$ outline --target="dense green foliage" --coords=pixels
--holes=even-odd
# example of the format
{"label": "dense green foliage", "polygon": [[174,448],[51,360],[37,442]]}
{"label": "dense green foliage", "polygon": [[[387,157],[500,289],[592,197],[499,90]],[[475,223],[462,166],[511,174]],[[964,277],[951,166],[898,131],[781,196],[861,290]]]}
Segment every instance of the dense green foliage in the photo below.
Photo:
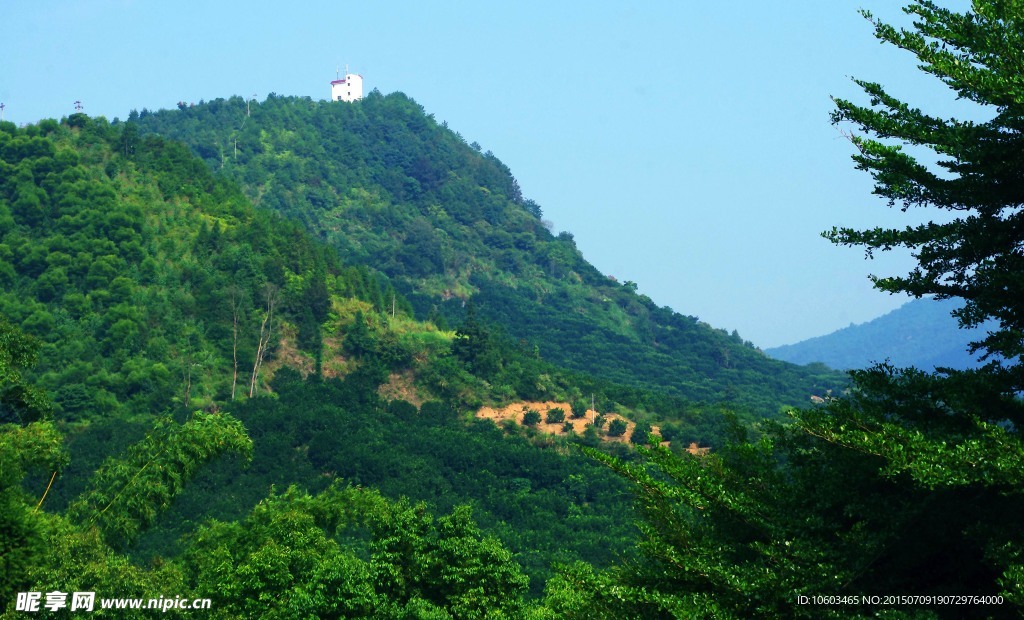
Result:
{"label": "dense green foliage", "polygon": [[[355,297],[382,311],[395,295],[387,281],[364,268],[343,267],[334,254],[290,223],[253,208],[238,190],[216,178],[182,146],[152,135],[139,139],[131,126],[114,127],[101,120],[75,115],[62,125],[48,121],[21,130],[6,122],[0,129],[0,313],[43,342],[36,371],[41,385],[53,393],[57,417],[68,421],[163,411],[173,402],[188,408],[261,390],[266,373],[251,381],[262,344],[275,349],[284,319],[297,333],[295,342],[312,362],[321,358],[322,326],[329,318],[332,296]],[[32,398],[11,385],[4,398]],[[404,301],[397,297],[398,311],[409,310]],[[272,302],[278,314],[267,321]]]}
{"label": "dense green foliage", "polygon": [[174,547],[174,541],[211,516],[224,520],[242,519],[271,486],[299,485],[318,491],[335,479],[374,488],[388,498],[426,502],[434,512],[447,512],[465,504],[473,504],[475,519],[483,529],[502,540],[531,578],[534,593],[541,591],[553,560],[581,559],[603,566],[628,551],[634,530],[624,485],[609,472],[576,455],[568,455],[553,445],[543,450],[523,437],[508,437],[490,422],[464,423],[451,408],[434,400],[417,408],[405,401],[382,402],[375,390],[381,377],[357,372],[343,380],[303,381],[294,373],[282,370],[272,384],[278,398],[253,399],[231,409],[247,428],[254,444],[252,464],[244,469],[236,458],[210,464],[141,543],[137,553],[142,558]]}
{"label": "dense green foliage", "polygon": [[197,533],[185,557],[189,579],[199,591],[222,593],[223,604],[213,617],[231,618],[358,617],[390,618],[413,617],[450,618],[516,617],[522,614],[526,579],[505,549],[493,538],[482,536],[465,506],[435,520],[419,505],[387,502],[374,491],[333,486],[314,497],[291,488],[281,496],[273,495],[259,504],[243,522],[207,524]]}
{"label": "dense green foliage", "polygon": [[25,426],[0,425],[0,610],[9,602],[13,594],[30,583],[29,575],[44,547],[41,518],[37,511],[32,509],[33,499],[19,486],[26,471],[34,467],[53,471],[59,469],[67,459],[66,453],[61,450],[60,434],[52,424],[47,422],[32,422]]}
{"label": "dense green foliage", "polygon": [[[208,521],[188,540],[183,554],[142,569],[104,543],[94,522],[30,511],[24,503],[5,502],[18,510],[4,511],[3,617],[18,617],[12,604],[16,592],[96,592],[98,597],[137,597],[145,600],[173,591],[177,597],[214,599],[209,616],[217,618],[264,617],[434,617],[435,618],[519,617],[524,609],[527,579],[510,554],[495,538],[482,534],[465,505],[435,520],[422,505],[387,501],[375,491],[334,485],[314,497],[292,488],[282,495],[272,493],[239,522]],[[22,456],[41,446],[16,430],[0,429],[0,457],[6,474],[11,463],[8,441],[17,441]],[[179,446],[186,450],[206,441],[203,433],[179,436]],[[165,477],[173,477],[176,467],[157,463],[149,469]],[[166,617],[166,610],[142,611],[132,617]],[[154,498],[139,497],[138,502],[157,508]],[[110,466],[136,467],[130,458]]]}
{"label": "dense green foliage", "polygon": [[[391,499],[376,502],[395,515],[414,513],[427,545],[416,557],[391,556],[393,566],[422,561],[420,582],[373,594],[370,610],[401,606],[470,618],[495,603],[476,590],[501,590],[501,604],[516,609],[526,591],[539,595],[555,561],[584,560],[605,566],[627,550],[633,535],[629,505],[618,479],[548,440],[508,437],[489,423],[466,424],[458,407],[481,403],[495,392],[512,399],[523,391],[565,395],[574,377],[540,360],[535,351],[507,340],[491,327],[466,319],[455,336],[409,319],[411,308],[385,277],[367,268],[344,266],[335,253],[289,222],[255,208],[228,181],[220,180],[180,145],[155,136],[139,138],[132,127],[78,116],[21,129],[5,123],[0,134],[0,164],[13,174],[2,179],[4,283],[0,304],[13,321],[0,317],[0,413],[9,424],[1,436],[4,567],[3,606],[24,588],[105,588],[120,596],[192,591],[190,541],[211,517],[221,518],[218,533],[238,529],[274,485],[322,491],[333,479],[374,486]],[[417,385],[408,388],[445,398],[416,407],[402,400],[383,401],[377,392],[392,372],[411,373]],[[451,591],[427,587],[447,571],[471,570],[442,562],[461,555],[494,568],[494,587],[475,584],[468,574],[443,576]],[[366,545],[365,536],[319,565],[322,570],[344,572]],[[27,472],[26,488],[46,490],[48,512],[38,512],[19,486]],[[359,588],[378,587],[381,560],[370,563]],[[423,507],[398,508],[405,497],[429,503],[429,510],[451,515],[434,522]],[[71,437],[63,451],[57,426],[43,420],[53,414]],[[121,553],[146,563],[153,557],[162,569],[150,572]],[[253,455],[249,468],[241,456],[218,456],[226,452]],[[469,518],[469,503],[486,534]],[[214,575],[196,576],[206,588]],[[52,404],[39,383],[57,396]],[[644,405],[625,391],[623,400]],[[240,419],[216,412],[228,408]]]}
{"label": "dense green foliage", "polygon": [[168,507],[206,462],[228,450],[248,456],[252,450],[252,443],[241,424],[232,417],[199,412],[187,424],[179,425],[167,420],[163,421],[143,440],[133,445],[126,455],[106,462],[96,473],[89,489],[68,510],[73,518],[96,526],[105,541],[113,547],[122,548],[135,540],[142,529],[152,524],[158,513]]}
{"label": "dense green foliage", "polygon": [[[1012,617],[1024,608],[1024,478],[1021,264],[1024,5],[1006,0],[979,0],[965,17],[920,1],[907,9],[919,19],[911,32],[875,24],[878,38],[909,50],[959,95],[992,109],[992,121],[973,123],[932,119],[864,81],[870,107],[837,100],[836,121],[856,124],[857,165],[873,173],[879,194],[902,207],[929,205],[954,211],[954,221],[904,230],[832,231],[833,241],[880,250],[901,244],[915,249],[920,266],[907,277],[875,279],[882,290],[963,298],[962,323],[999,322],[977,349],[996,358],[982,369],[931,374],[884,365],[853,372],[850,391],[751,430],[726,413],[724,403],[763,413],[838,386],[827,372],[770,362],[740,339],[664,309],[596,272],[576,251],[570,235],[551,236],[503,164],[465,143],[401,94],[342,105],[271,96],[248,118],[233,98],[113,123],[78,115],[21,129],[0,123],[0,613],[11,618],[17,591],[95,591],[101,595],[214,597],[213,617],[623,618],[628,617]],[[626,414],[636,423],[628,443],[597,450],[599,425],[614,437],[628,428],[618,416],[598,416],[580,437],[543,437],[535,427],[585,415],[589,404]],[[526,410],[521,426],[472,420],[465,413],[479,404],[558,397],[572,410]],[[864,598],[889,595],[1004,597],[1001,604],[949,605]],[[929,147],[943,158],[936,173],[893,142]],[[632,554],[632,514],[623,498],[626,487],[638,497],[640,542]],[[716,438],[712,454],[681,454],[678,444]],[[654,422],[675,447],[640,446]],[[833,605],[798,602],[805,595],[857,597]],[[203,161],[156,131],[183,137]]]}
{"label": "dense green foliage", "polygon": [[[247,114],[242,98],[222,99],[181,109],[134,115],[127,124],[137,123],[142,131],[184,140],[214,170],[239,182],[253,201],[299,222],[337,248],[346,262],[375,265],[389,275],[413,304],[419,317],[455,325],[462,322],[466,299],[473,299],[481,318],[502,326],[512,341],[525,340],[550,362],[621,384],[638,386],[695,402],[730,402],[757,417],[777,414],[780,406],[804,404],[810,395],[845,385],[842,378],[827,371],[817,373],[769,359],[741,338],[654,304],[631,283],[621,284],[600,273],[581,256],[570,233],[551,234],[540,218],[540,207],[524,198],[509,170],[491,152],[481,153],[400,92],[385,96],[377,92],[351,104],[271,95]],[[475,360],[484,375],[497,369],[493,360]]]}
{"label": "dense green foliage", "polygon": [[[870,108],[837,100],[836,122],[853,121],[864,134],[855,137],[857,166],[873,173],[877,193],[905,207],[923,205],[955,211],[954,221],[903,230],[834,231],[827,236],[840,243],[865,245],[869,251],[903,245],[914,249],[920,265],[906,278],[876,278],[880,290],[963,298],[967,305],[957,314],[966,326],[994,317],[999,325],[975,348],[1001,357],[981,369],[933,374],[881,365],[854,372],[852,393],[813,409],[795,411],[792,425],[767,425],[759,441],[739,437],[727,447],[705,457],[676,456],[658,446],[643,450],[645,465],[627,464],[601,453],[591,453],[633,482],[644,514],[641,561],[602,573],[576,565],[550,584],[547,605],[569,617],[827,617],[956,618],[1019,617],[1024,604],[1024,537],[1016,523],[1024,508],[1024,461],[1021,345],[1022,189],[1022,124],[1024,104],[1020,70],[1024,38],[1024,4],[1009,1],[976,0],[972,12],[961,16],[923,0],[906,9],[918,19],[908,32],[875,22],[877,38],[913,52],[924,70],[937,76],[960,96],[986,106],[994,119],[985,123],[937,120],[891,97],[879,85],[858,81],[870,96]],[[938,172],[919,162],[898,143],[929,147],[942,158]],[[1001,597],[954,606],[929,596]],[[798,603],[800,595],[838,597],[825,602]],[[926,597],[906,600],[867,597],[887,594]]]}
{"label": "dense green foliage", "polygon": [[[61,513],[39,512],[19,484],[30,467],[60,470],[67,462],[58,431],[47,421],[0,425],[0,542],[4,569],[0,583],[0,613],[13,617],[16,592],[93,591],[100,597],[154,598],[160,593],[214,600],[213,617],[424,617],[447,618],[520,617],[527,611],[528,578],[522,564],[546,575],[552,557],[609,556],[625,539],[619,482],[587,462],[542,450],[523,440],[507,439],[490,423],[466,428],[447,405],[429,402],[419,409],[398,400],[385,407],[375,390],[384,373],[370,368],[352,373],[345,380],[303,381],[296,371],[280,370],[273,384],[277,396],[247,399],[238,411],[254,436],[251,441],[235,417],[198,412],[182,425],[166,419],[123,454],[104,463],[85,492]],[[179,552],[143,567],[116,551],[132,544],[173,502],[178,513],[165,514],[163,521],[188,522]],[[244,495],[266,492],[266,484],[303,473],[281,456],[300,453],[308,471],[331,468],[325,488],[314,496],[294,488],[247,505]],[[435,519],[424,503],[385,499],[379,492],[332,482],[338,475],[452,506]],[[29,359],[36,348],[32,339],[10,327],[0,345],[0,359]],[[481,496],[480,509],[494,530],[525,548],[516,555],[493,535],[483,533],[463,499]],[[235,519],[210,522],[207,503],[216,498]],[[252,458],[249,470],[239,470],[239,459],[215,459],[225,451]],[[201,468],[197,494],[182,493]],[[255,470],[248,482],[237,476]],[[165,613],[139,612],[140,618]]]}
{"label": "dense green foliage", "polygon": [[37,342],[16,328],[4,317],[0,315],[0,423],[27,423],[48,417],[51,412],[52,405],[48,397],[36,386],[25,381],[22,371],[32,368],[36,361]]}

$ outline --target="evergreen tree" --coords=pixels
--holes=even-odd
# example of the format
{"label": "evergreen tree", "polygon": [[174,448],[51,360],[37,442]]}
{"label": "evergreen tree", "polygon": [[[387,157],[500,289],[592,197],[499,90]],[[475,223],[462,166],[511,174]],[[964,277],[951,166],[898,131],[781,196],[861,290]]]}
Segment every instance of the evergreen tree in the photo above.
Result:
{"label": "evergreen tree", "polygon": [[479,319],[476,312],[475,305],[471,303],[468,307],[465,319],[456,332],[455,338],[452,343],[452,354],[464,363],[473,373],[485,378],[490,378],[500,370],[501,364],[501,353],[495,338],[491,332]]}
{"label": "evergreen tree", "polygon": [[[863,245],[869,253],[901,246],[912,249],[919,265],[905,277],[874,277],[880,290],[965,299],[967,305],[957,315],[965,326],[995,317],[1000,326],[976,347],[996,357],[982,370],[934,374],[882,365],[854,373],[851,395],[796,414],[792,425],[767,425],[761,439],[750,443],[738,433],[732,444],[708,456],[675,455],[661,447],[639,448],[646,466],[625,463],[595,451],[589,452],[634,483],[644,515],[643,561],[603,575],[570,567],[548,592],[553,607],[588,609],[589,616],[762,617],[1017,617],[1024,606],[1024,540],[1014,516],[1024,512],[1024,449],[1019,430],[1024,422],[1022,349],[1024,262],[1024,135],[1024,3],[1010,1],[974,0],[971,13],[957,14],[923,0],[905,8],[916,20],[910,31],[873,21],[877,38],[914,53],[923,70],[936,76],[956,93],[991,112],[986,123],[936,119],[890,96],[879,84],[858,80],[871,100],[868,107],[837,99],[836,122],[853,122],[863,134],[853,136],[856,165],[874,175],[877,193],[903,208],[930,206],[954,214],[951,221],[903,229],[835,230],[825,235],[839,244]],[[972,603],[955,609],[929,602],[928,595],[1002,596],[1002,604]],[[840,606],[800,605],[798,596],[822,593],[847,598]],[[907,605],[862,597],[884,593],[921,596]],[[911,153],[923,146],[940,156],[937,167],[922,163]],[[617,597],[589,594],[599,588],[616,591]]]}
{"label": "evergreen tree", "polygon": [[365,318],[361,310],[356,312],[351,325],[345,335],[345,349],[358,359],[375,351],[377,346],[376,337],[370,332]]}
{"label": "evergreen tree", "polygon": [[[856,79],[871,100],[868,107],[837,98],[833,122],[854,124],[863,134],[850,135],[859,152],[853,157],[858,169],[869,171],[875,180],[875,193],[905,211],[914,207],[931,207],[946,212],[952,219],[901,229],[875,228],[861,231],[839,227],[824,235],[837,244],[864,246],[868,254],[901,246],[912,250],[919,263],[907,276],[871,277],[877,288],[887,292],[963,299],[966,306],[954,313],[964,326],[976,326],[990,318],[998,319],[1001,326],[975,347],[1010,361],[1024,353],[1024,259],[1021,205],[1024,201],[1024,83],[1021,66],[1024,56],[1024,8],[1019,1],[980,0],[973,3],[973,11],[962,15],[940,8],[930,1],[913,3],[904,10],[916,18],[914,30],[897,29],[863,13],[874,25],[876,38],[913,53],[924,71],[936,76],[960,98],[979,104],[979,116],[991,118],[983,122],[936,118],[892,96],[880,84]],[[1008,390],[1024,389],[1024,375],[1019,364],[1005,369]],[[930,150],[939,158],[936,167],[923,163],[904,147]]]}
{"label": "evergreen tree", "polygon": [[607,433],[611,437],[618,437],[626,434],[627,426],[626,422],[619,418],[618,417],[610,422]]}
{"label": "evergreen tree", "polygon": [[[972,12],[960,15],[926,2],[913,3],[905,10],[917,18],[914,31],[899,30],[873,20],[876,37],[914,53],[924,70],[940,79],[961,98],[976,102],[992,119],[982,122],[937,119],[890,96],[880,85],[858,80],[872,101],[869,108],[838,99],[834,120],[854,122],[866,136],[854,136],[857,167],[870,171],[875,180],[875,192],[905,209],[922,205],[957,214],[949,223],[931,223],[903,230],[834,230],[826,235],[837,243],[863,245],[869,252],[902,246],[913,249],[919,265],[906,277],[873,277],[877,289],[965,300],[964,309],[954,312],[966,327],[994,317],[1000,326],[972,347],[996,358],[980,371],[950,372],[934,377],[882,366],[853,375],[861,392],[854,398],[829,407],[834,416],[811,412],[801,417],[808,428],[829,440],[885,458],[888,472],[909,474],[917,483],[934,488],[977,485],[995,492],[1024,481],[1024,448],[1019,435],[1024,413],[1019,395],[1024,386],[1024,298],[1019,294],[1024,286],[1024,134],[1024,81],[1021,70],[1024,46],[1024,6],[1019,2],[975,1]],[[940,157],[937,171],[902,150],[892,139],[907,145],[928,148]],[[843,422],[854,414],[860,418],[855,431]]]}

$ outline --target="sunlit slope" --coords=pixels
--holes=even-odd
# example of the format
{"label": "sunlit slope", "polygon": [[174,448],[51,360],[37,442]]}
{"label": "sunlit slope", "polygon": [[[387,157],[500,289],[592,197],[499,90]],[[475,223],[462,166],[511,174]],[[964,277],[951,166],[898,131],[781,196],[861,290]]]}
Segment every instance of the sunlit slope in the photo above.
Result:
{"label": "sunlit slope", "polygon": [[356,103],[343,103],[274,96],[249,108],[241,98],[214,101],[180,109],[131,115],[144,133],[158,133],[184,141],[215,171],[239,182],[255,204],[279,212],[335,246],[346,263],[369,265],[386,273],[416,308],[417,317],[458,324],[468,300],[473,300],[481,316],[499,324],[512,338],[527,340],[546,360],[623,383],[654,388],[695,401],[728,401],[759,414],[774,414],[781,405],[806,403],[810,395],[836,385],[838,379],[770,359],[740,337],[656,305],[629,284],[620,284],[601,273],[582,257],[569,232],[553,236],[541,218],[541,207],[524,198],[518,183],[497,157],[468,142],[401,92],[385,96],[375,92]]}

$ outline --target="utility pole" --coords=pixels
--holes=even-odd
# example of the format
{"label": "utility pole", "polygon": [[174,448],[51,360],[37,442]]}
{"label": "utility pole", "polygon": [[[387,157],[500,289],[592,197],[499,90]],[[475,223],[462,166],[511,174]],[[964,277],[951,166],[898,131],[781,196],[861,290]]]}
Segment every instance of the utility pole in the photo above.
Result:
{"label": "utility pole", "polygon": [[80,111],[84,108],[80,100],[76,100],[74,103],[76,111]]}
{"label": "utility pole", "polygon": [[3,120],[3,116],[5,107],[6,107],[4,103],[0,102],[0,122],[4,121]]}

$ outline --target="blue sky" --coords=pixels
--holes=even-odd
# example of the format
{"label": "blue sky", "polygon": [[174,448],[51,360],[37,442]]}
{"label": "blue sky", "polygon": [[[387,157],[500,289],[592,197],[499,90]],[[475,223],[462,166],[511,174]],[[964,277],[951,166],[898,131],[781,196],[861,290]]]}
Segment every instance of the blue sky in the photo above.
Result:
{"label": "blue sky", "polygon": [[[829,121],[830,95],[863,101],[850,76],[878,81],[923,110],[944,116],[972,112],[916,68],[912,56],[877,43],[859,7],[898,25],[908,23],[893,0],[685,1],[349,2],[317,0],[297,3],[99,0],[0,0],[0,102],[6,103],[5,119],[21,124],[71,114],[78,99],[88,114],[125,118],[131,110],[170,108],[177,102],[274,93],[327,98],[338,65],[362,74],[367,90],[403,91],[466,138],[493,152],[512,169],[526,196],[539,203],[556,230],[569,230],[586,257],[603,272],[633,282],[656,302],[739,334],[763,348],[790,343],[874,318],[907,300],[872,291],[866,274],[904,273],[912,262],[908,255],[885,255],[867,262],[861,250],[833,246],[818,235],[833,226],[911,225],[931,216],[928,212],[899,213],[871,195],[871,179],[852,168],[850,144]],[[949,1],[944,5],[963,11],[966,0]]]}

